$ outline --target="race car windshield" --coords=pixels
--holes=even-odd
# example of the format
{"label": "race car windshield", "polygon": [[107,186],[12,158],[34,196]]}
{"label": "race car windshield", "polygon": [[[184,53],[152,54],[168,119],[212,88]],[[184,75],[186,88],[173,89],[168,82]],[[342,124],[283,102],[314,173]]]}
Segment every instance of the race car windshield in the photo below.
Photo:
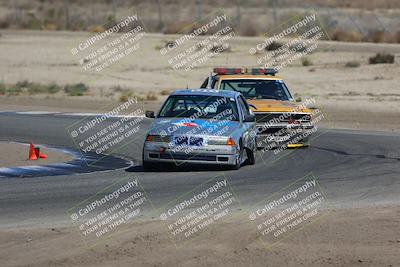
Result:
{"label": "race car windshield", "polygon": [[163,106],[158,116],[159,117],[173,117],[180,118],[205,119],[225,120],[238,121],[238,112],[235,100],[231,98],[201,95],[174,95],[169,97]]}
{"label": "race car windshield", "polygon": [[240,92],[247,99],[267,99],[286,100],[290,100],[291,96],[287,88],[282,80],[269,80],[242,79],[238,80],[221,80],[220,90],[228,90]]}

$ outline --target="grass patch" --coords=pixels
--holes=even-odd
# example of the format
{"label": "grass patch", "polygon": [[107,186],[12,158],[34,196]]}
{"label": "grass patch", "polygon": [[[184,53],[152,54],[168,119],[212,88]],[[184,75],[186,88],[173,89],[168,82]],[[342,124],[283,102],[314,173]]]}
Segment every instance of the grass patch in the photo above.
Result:
{"label": "grass patch", "polygon": [[303,57],[301,60],[302,67],[303,66],[312,66],[313,64],[313,62],[309,59],[307,57]]}
{"label": "grass patch", "polygon": [[32,95],[39,94],[54,94],[60,91],[61,87],[57,84],[53,83],[46,85],[38,83],[30,82],[28,80],[24,80],[16,83],[17,84],[7,86],[3,83],[0,84],[0,95],[19,95],[25,93]]}
{"label": "grass patch", "polygon": [[356,61],[350,61],[346,63],[345,66],[346,67],[351,68],[355,68],[360,67],[360,63]]}
{"label": "grass patch", "polygon": [[48,84],[49,85],[44,85],[36,83],[31,83],[27,88],[27,92],[30,94],[53,94],[58,93],[61,89],[62,88],[58,85],[54,83]]}
{"label": "grass patch", "polygon": [[14,96],[22,94],[23,91],[22,88],[19,87],[15,85],[13,85],[11,86],[6,88],[6,94],[9,95]]}
{"label": "grass patch", "polygon": [[72,84],[70,85],[68,84],[64,86],[64,90],[67,95],[72,96],[83,96],[88,90],[88,86],[87,86],[83,83],[78,83],[76,84]]}

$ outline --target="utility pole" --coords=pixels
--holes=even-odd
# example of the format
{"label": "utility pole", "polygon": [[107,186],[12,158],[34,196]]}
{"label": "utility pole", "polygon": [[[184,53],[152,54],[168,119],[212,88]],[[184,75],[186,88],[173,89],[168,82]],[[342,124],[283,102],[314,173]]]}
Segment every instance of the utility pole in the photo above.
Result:
{"label": "utility pole", "polygon": [[163,26],[162,17],[162,11],[161,0],[157,0],[158,16],[158,30],[161,31]]}
{"label": "utility pole", "polygon": [[272,0],[273,11],[274,25],[275,26],[278,24],[277,19],[277,11],[276,13],[277,5],[277,0]]}
{"label": "utility pole", "polygon": [[14,21],[15,25],[19,26],[20,12],[20,7],[18,1],[19,0],[14,0],[14,6],[15,10]]}
{"label": "utility pole", "polygon": [[240,4],[241,0],[236,0],[236,23],[238,28],[240,27],[241,17],[241,9]]}
{"label": "utility pole", "polygon": [[194,2],[196,3],[197,15],[197,20],[200,21],[201,19],[201,11],[200,2],[201,1],[197,0]]}
{"label": "utility pole", "polygon": [[66,24],[65,26],[67,30],[70,29],[70,23],[69,8],[70,3],[69,0],[64,0],[65,18],[66,16]]}

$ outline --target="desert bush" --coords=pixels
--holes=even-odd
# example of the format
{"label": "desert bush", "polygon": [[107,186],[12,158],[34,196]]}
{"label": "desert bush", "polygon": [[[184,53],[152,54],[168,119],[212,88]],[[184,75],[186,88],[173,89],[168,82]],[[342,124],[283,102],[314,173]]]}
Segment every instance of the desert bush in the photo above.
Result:
{"label": "desert bush", "polygon": [[26,79],[25,81],[19,82],[13,85],[8,86],[3,83],[0,84],[0,95],[20,95],[23,91],[23,89],[27,88],[27,86],[31,84]]}
{"label": "desert bush", "polygon": [[163,90],[159,93],[162,95],[168,95],[172,92],[169,90]]}
{"label": "desert bush", "polygon": [[20,81],[15,84],[15,86],[22,89],[23,88],[27,88],[33,85],[33,83],[32,83],[27,80],[22,80],[24,81]]}
{"label": "desert bush", "polygon": [[51,22],[45,22],[42,28],[44,30],[52,31],[56,30],[60,29],[59,28],[58,24]]}
{"label": "desert bush", "polygon": [[62,88],[58,85],[54,83],[52,83],[46,86],[46,88],[48,93],[53,94],[58,93],[61,89]]}
{"label": "desert bush", "polygon": [[2,29],[6,29],[10,27],[10,23],[8,19],[7,18],[5,19],[0,19],[0,28]]}
{"label": "desert bush", "polygon": [[363,41],[365,42],[369,42],[380,43],[384,42],[388,39],[388,35],[383,31],[379,30],[381,31],[370,31],[363,37]]}
{"label": "desert bush", "polygon": [[5,95],[6,93],[6,87],[4,83],[0,83],[0,95]]}
{"label": "desert bush", "polygon": [[397,31],[394,35],[393,40],[395,41],[393,42],[400,43],[400,31]]}
{"label": "desert bush", "polygon": [[360,65],[360,63],[356,61],[350,61],[346,63],[345,66],[345,67],[354,68],[359,67]]}
{"label": "desert bush", "polygon": [[267,46],[266,46],[265,50],[268,51],[273,51],[278,49],[284,44],[282,44],[278,42],[273,41],[272,43]]}
{"label": "desert bush", "polygon": [[115,92],[119,92],[117,93],[122,92],[126,91],[125,90],[124,88],[119,85],[117,85],[112,87],[111,86],[111,90]]}
{"label": "desert bush", "polygon": [[30,82],[28,80],[24,80],[18,82],[14,85],[10,87],[12,89],[6,89],[7,93],[10,90],[15,93],[20,94],[18,93],[26,92],[30,94],[54,94],[60,91],[61,87],[58,85],[54,83],[48,84],[46,85],[38,83]]}
{"label": "desert bush", "polygon": [[119,100],[121,102],[126,102],[131,98],[135,98],[139,101],[145,100],[143,98],[135,94],[133,91],[129,90],[126,90],[120,95]]}
{"label": "desert bush", "polygon": [[166,41],[164,47],[166,48],[170,47],[174,47],[178,45],[177,44],[175,41]]}
{"label": "desert bush", "polygon": [[33,83],[31,84],[27,87],[26,88],[27,92],[30,94],[41,94],[46,93],[47,89],[46,90],[46,86],[40,85],[42,84]]}
{"label": "desert bush", "polygon": [[27,28],[29,29],[38,30],[42,28],[42,22],[37,18],[36,18],[35,14],[31,14],[31,16],[27,23]]}
{"label": "desert bush", "polygon": [[250,21],[246,21],[244,24],[244,25],[240,31],[241,35],[246,36],[257,36],[259,33],[258,29],[256,28],[255,24]]}
{"label": "desert bush", "polygon": [[184,22],[176,22],[166,23],[163,32],[165,34],[170,34],[185,33],[189,33],[194,27],[192,22],[188,22],[182,21]]}
{"label": "desert bush", "polygon": [[390,64],[394,63],[394,56],[393,54],[389,54],[379,53],[369,58],[369,64],[386,64],[384,63]]}
{"label": "desert bush", "polygon": [[88,90],[88,86],[87,86],[83,83],[76,83],[78,84],[74,84],[70,85],[68,84],[64,86],[64,92],[70,96],[83,96]]}
{"label": "desert bush", "polygon": [[210,48],[210,52],[216,53],[231,52],[231,49],[229,44],[227,43],[226,43],[219,45],[220,44],[215,45],[215,44]]}
{"label": "desert bush", "polygon": [[123,94],[119,97],[119,101],[122,102],[127,102],[128,100],[131,96],[127,94]]}
{"label": "desert bush", "polygon": [[106,30],[104,26],[97,26],[91,25],[87,27],[86,30],[93,33],[101,33],[105,31]]}
{"label": "desert bush", "polygon": [[149,92],[146,96],[146,100],[150,101],[154,101],[158,100],[158,99],[157,95],[151,92]]}
{"label": "desert bush", "polygon": [[341,29],[336,29],[332,35],[331,39],[335,41],[339,41],[354,42],[358,42],[362,41],[362,37],[360,33],[354,31],[350,32],[345,31]]}
{"label": "desert bush", "polygon": [[306,57],[302,57],[304,58],[301,58],[301,62],[302,66],[309,66],[313,65],[312,61]]}

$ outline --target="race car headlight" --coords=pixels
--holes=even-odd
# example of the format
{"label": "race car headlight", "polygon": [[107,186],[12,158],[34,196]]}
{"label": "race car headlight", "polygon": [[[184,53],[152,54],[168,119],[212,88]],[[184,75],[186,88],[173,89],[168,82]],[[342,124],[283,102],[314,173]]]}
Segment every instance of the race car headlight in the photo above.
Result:
{"label": "race car headlight", "polygon": [[156,142],[169,143],[171,141],[171,137],[169,136],[153,135],[147,135],[146,140],[146,142]]}

